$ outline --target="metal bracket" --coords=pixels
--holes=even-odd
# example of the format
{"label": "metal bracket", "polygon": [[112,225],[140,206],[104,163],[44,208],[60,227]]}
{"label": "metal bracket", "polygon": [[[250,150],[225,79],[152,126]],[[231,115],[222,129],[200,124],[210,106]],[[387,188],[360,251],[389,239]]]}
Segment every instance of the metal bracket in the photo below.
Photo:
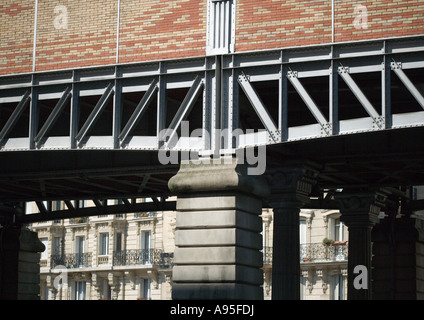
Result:
{"label": "metal bracket", "polygon": [[385,117],[383,116],[379,116],[377,117],[373,117],[373,129],[384,129],[385,125]]}
{"label": "metal bracket", "polygon": [[321,135],[326,136],[331,136],[332,134],[333,127],[332,123],[327,123],[325,124],[321,124]]}
{"label": "metal bracket", "polygon": [[341,66],[339,66],[338,69],[338,73],[341,74],[349,74],[350,72],[350,71],[349,67]]}
{"label": "metal bracket", "polygon": [[287,78],[291,79],[294,78],[298,78],[298,72],[296,71],[289,70],[287,73]]}
{"label": "metal bracket", "polygon": [[392,61],[390,65],[391,67],[391,69],[392,71],[397,70],[401,70],[402,68],[402,63],[400,62]]}
{"label": "metal bracket", "polygon": [[269,131],[269,137],[268,141],[269,143],[273,143],[279,141],[280,141],[281,137],[281,131],[279,130],[275,130],[277,131]]}

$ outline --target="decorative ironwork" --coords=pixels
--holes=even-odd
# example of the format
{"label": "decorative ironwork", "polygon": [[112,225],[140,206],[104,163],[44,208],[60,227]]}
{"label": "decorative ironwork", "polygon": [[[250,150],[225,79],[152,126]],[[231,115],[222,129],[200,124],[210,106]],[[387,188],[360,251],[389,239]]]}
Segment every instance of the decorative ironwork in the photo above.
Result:
{"label": "decorative ironwork", "polygon": [[[322,243],[313,243],[309,244],[300,244],[300,261],[305,263],[316,262],[346,261],[347,261],[348,257],[348,246],[345,244],[338,244],[326,245]],[[264,247],[263,252],[263,265],[272,265],[273,247]]]}
{"label": "decorative ironwork", "polygon": [[335,244],[330,245],[326,245],[322,243],[314,243],[310,244],[304,244],[300,245],[300,256],[301,262],[315,262],[338,261],[346,261],[348,257],[348,248],[346,244],[341,245]]}
{"label": "decorative ironwork", "polygon": [[51,268],[54,268],[59,265],[64,266],[67,268],[78,268],[91,267],[92,265],[92,253],[75,253],[77,254],[56,255],[52,255],[51,258]]}
{"label": "decorative ironwork", "polygon": [[[161,269],[171,269],[173,266],[174,253],[166,253],[159,249],[142,249],[140,250],[127,250],[113,253],[113,265],[116,266],[141,265],[156,265]],[[50,263],[52,269],[58,266],[64,266],[67,268],[75,268],[92,267],[92,253],[85,253],[81,254],[52,255]],[[101,256],[99,258],[98,265],[108,263],[108,256]]]}
{"label": "decorative ironwork", "polygon": [[173,263],[174,253],[161,253],[160,255],[159,268],[162,269],[172,269],[173,265]]}
{"label": "decorative ironwork", "polygon": [[113,266],[139,265],[158,264],[161,260],[161,256],[162,252],[158,249],[135,249],[133,250],[126,250],[119,252],[114,252],[113,257]]}

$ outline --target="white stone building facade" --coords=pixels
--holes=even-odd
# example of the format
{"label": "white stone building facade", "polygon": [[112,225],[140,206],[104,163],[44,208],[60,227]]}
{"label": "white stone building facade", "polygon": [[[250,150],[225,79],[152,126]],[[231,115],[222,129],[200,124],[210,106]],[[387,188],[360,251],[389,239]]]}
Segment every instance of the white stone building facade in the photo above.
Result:
{"label": "white stone building facade", "polygon": [[[167,300],[172,298],[172,264],[173,260],[176,213],[171,211],[159,212],[152,212],[109,215],[51,221],[31,224],[30,229],[37,232],[46,249],[41,255],[40,265],[41,269],[40,282],[42,300],[94,300],[103,299],[134,300],[138,299]],[[335,210],[301,210],[299,230],[300,235],[301,291],[301,300],[343,300],[347,298],[347,229],[340,221],[340,213]],[[272,282],[273,210],[265,208],[261,216],[263,221],[264,299],[271,300]],[[324,244],[324,239],[330,240],[331,244]],[[84,206],[92,206],[90,202]]]}

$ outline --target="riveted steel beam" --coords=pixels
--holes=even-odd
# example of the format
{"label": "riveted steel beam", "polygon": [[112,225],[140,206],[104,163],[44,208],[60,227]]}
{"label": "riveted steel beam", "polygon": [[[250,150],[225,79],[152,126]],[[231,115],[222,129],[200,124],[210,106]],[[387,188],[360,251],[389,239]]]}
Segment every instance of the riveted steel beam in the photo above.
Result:
{"label": "riveted steel beam", "polygon": [[185,120],[191,111],[194,105],[202,91],[204,84],[203,80],[200,76],[196,76],[192,86],[189,90],[180,106],[170,124],[168,128],[167,128],[163,137],[158,137],[161,139],[166,139],[165,144],[165,148],[172,147],[171,143],[173,143],[174,139],[177,129],[181,123],[181,122]]}
{"label": "riveted steel beam", "polygon": [[338,73],[364,108],[369,115],[373,120],[374,124],[380,129],[384,129],[385,126],[384,121],[384,117],[379,114],[369,100],[362,91],[350,75],[349,72],[349,68],[344,66],[340,64],[338,68]]}
{"label": "riveted steel beam", "polygon": [[290,71],[287,73],[287,77],[294,87],[304,102],[315,118],[321,126],[322,130],[324,131],[327,136],[331,135],[332,133],[331,125],[321,112],[316,104],[299,80],[295,71]]}
{"label": "riveted steel beam", "polygon": [[402,64],[397,62],[394,59],[391,63],[391,70],[395,73],[405,86],[408,90],[414,97],[419,104],[424,110],[424,97],[412,82],[402,69]]}
{"label": "riveted steel beam", "polygon": [[72,95],[72,87],[67,87],[64,92],[62,96],[50,114],[43,126],[35,137],[34,140],[38,147],[40,145],[41,141],[57,120]]}
{"label": "riveted steel beam", "polygon": [[140,119],[143,115],[153,98],[158,89],[158,79],[154,79],[146,92],[143,97],[138,104],[127,123],[122,131],[119,135],[119,139],[122,146],[124,143],[128,136],[131,131],[136,125]]}
{"label": "riveted steel beam", "polygon": [[16,124],[19,118],[27,106],[27,103],[30,101],[31,97],[31,93],[30,91],[26,91],[21,100],[7,121],[3,128],[0,132],[0,142],[5,139],[14,127]]}
{"label": "riveted steel beam", "polygon": [[107,87],[102,96],[99,100],[95,107],[93,109],[86,121],[83,125],[80,130],[75,137],[77,141],[80,145],[83,139],[96,122],[104,109],[106,106],[114,91],[114,87],[113,83],[110,83]]}
{"label": "riveted steel beam", "polygon": [[267,109],[259,96],[256,91],[252,86],[249,81],[246,75],[243,73],[238,76],[238,81],[255,111],[258,116],[268,132],[270,136],[274,142],[278,142],[281,136],[280,132],[269,114]]}

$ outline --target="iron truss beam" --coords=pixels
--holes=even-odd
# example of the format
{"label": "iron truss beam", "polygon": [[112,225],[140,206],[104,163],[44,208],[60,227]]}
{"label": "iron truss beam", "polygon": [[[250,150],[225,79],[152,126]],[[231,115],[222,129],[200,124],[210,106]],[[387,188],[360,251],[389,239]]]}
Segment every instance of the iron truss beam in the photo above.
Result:
{"label": "iron truss beam", "polygon": [[95,203],[95,206],[82,208],[76,208],[67,200],[67,209],[57,210],[51,210],[51,204],[46,208],[44,203],[37,202],[37,205],[41,212],[26,215],[20,214],[15,214],[15,222],[24,224],[31,223],[55,220],[68,219],[78,217],[86,217],[102,215],[106,215],[121,214],[142,212],[157,211],[176,211],[176,201],[160,201],[154,197],[155,201],[149,202],[135,202],[124,199],[123,204],[113,204],[115,205],[108,204],[108,201],[100,201],[96,199],[91,200]]}
{"label": "iron truss beam", "polygon": [[[424,37],[404,38],[290,48],[266,51],[232,54],[216,57],[209,57],[53,71],[0,77],[0,106],[4,112],[0,113],[0,152],[20,150],[157,150],[162,147],[174,150],[195,150],[207,153],[213,148],[225,150],[254,145],[271,144],[299,140],[424,125],[423,71],[424,67]],[[167,144],[162,141],[164,131],[173,136],[179,132],[182,121],[188,121],[191,129],[202,129],[211,134],[200,137],[184,137],[188,143]],[[267,134],[245,135],[234,145],[223,145],[219,136],[212,134],[216,128],[226,129],[230,136],[235,129],[265,130]],[[45,113],[45,105],[50,106],[50,112]]]}

